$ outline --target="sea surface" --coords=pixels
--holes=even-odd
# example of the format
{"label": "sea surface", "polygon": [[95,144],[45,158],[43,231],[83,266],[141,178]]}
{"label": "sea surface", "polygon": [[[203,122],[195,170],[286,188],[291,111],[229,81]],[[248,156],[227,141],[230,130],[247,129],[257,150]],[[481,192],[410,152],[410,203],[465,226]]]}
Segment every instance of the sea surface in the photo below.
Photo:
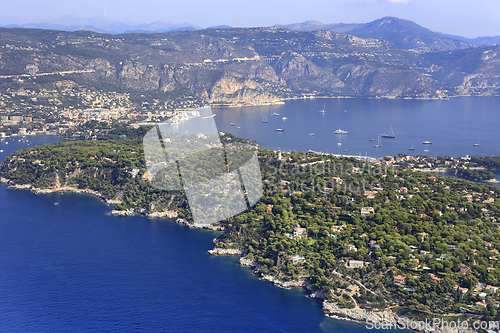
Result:
{"label": "sea surface", "polygon": [[[150,220],[142,217],[117,217],[106,214],[113,208],[93,197],[69,193],[36,195],[28,191],[7,189],[6,185],[0,185],[0,332],[344,332],[365,333],[371,331],[361,324],[324,317],[319,304],[306,298],[301,290],[284,290],[259,280],[237,264],[237,257],[217,257],[206,254],[218,233],[187,228],[163,219]],[[312,150],[332,153],[380,156],[407,153],[435,156],[500,155],[500,116],[500,97],[482,97],[478,98],[461,98],[439,101],[349,99],[323,99],[291,101],[279,106],[214,109],[218,129],[255,140],[264,148],[300,151]],[[0,161],[19,148],[60,141],[54,136],[22,137],[10,138],[0,142]],[[382,148],[373,148],[379,134],[390,132],[392,126],[396,139],[381,139]],[[349,135],[336,135],[331,132],[340,129],[348,131]],[[432,141],[432,145],[421,145],[424,140]],[[275,132],[275,128],[284,128],[284,133]],[[261,123],[264,116],[269,123]],[[407,151],[413,144],[415,151]],[[480,147],[471,146],[479,141]],[[281,116],[271,116],[275,112]]]}
{"label": "sea surface", "polygon": [[[459,157],[469,155],[500,155],[500,97],[461,97],[447,100],[401,100],[379,99],[309,99],[288,101],[283,105],[256,107],[221,108],[212,110],[216,115],[215,120],[220,131],[226,131],[239,136],[252,139],[265,148],[289,151],[306,151],[310,150],[338,154],[364,155],[376,157],[399,154]],[[374,148],[380,134],[387,134],[391,132],[391,125],[395,136],[394,140],[380,137],[382,148]],[[338,129],[348,131],[348,135],[337,135],[332,133]],[[431,141],[431,145],[424,145],[423,141]],[[276,128],[282,128],[284,132],[277,132]],[[267,123],[261,122],[265,116]],[[276,112],[280,116],[271,116]],[[474,147],[475,142],[481,145]],[[413,146],[415,150],[408,150]]]}
{"label": "sea surface", "polygon": [[[237,264],[237,258],[210,256],[205,252],[213,247],[212,241],[219,233],[186,228],[164,219],[148,219],[136,216],[122,217],[106,215],[113,208],[94,197],[70,193],[59,193],[36,195],[28,191],[8,189],[3,183],[0,187],[0,332],[341,332],[364,333],[370,331],[362,324],[324,317],[319,304],[306,298],[301,290],[285,290],[259,280]],[[23,147],[58,142],[52,135],[23,138],[10,138],[0,144],[2,160],[14,151]]]}

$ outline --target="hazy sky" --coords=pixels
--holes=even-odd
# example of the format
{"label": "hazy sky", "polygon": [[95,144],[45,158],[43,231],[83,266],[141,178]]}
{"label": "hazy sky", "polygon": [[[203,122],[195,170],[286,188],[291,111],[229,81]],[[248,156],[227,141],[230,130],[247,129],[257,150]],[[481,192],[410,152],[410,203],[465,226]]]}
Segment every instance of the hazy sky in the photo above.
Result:
{"label": "hazy sky", "polygon": [[293,23],[314,20],[326,23],[363,23],[387,16],[395,16],[413,21],[434,31],[470,37],[500,35],[500,0],[494,0],[282,0],[212,0],[208,1],[192,0],[70,0],[22,0],[10,1],[4,0],[1,7],[0,24],[18,23],[59,23],[61,17],[69,15],[85,18],[103,16],[109,19],[126,22],[149,23],[155,21],[161,21],[169,23],[181,23],[188,22],[203,27],[218,25],[225,25],[245,27]]}

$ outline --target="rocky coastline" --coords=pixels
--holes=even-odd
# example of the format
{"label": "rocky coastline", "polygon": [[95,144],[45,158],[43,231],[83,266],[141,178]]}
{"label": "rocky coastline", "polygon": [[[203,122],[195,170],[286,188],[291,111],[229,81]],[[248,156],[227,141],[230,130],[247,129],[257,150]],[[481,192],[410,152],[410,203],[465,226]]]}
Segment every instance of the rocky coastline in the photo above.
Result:
{"label": "rocky coastline", "polygon": [[315,292],[310,284],[306,281],[301,279],[297,280],[286,281],[278,278],[272,275],[262,273],[262,268],[255,260],[242,256],[239,260],[239,264],[244,267],[249,267],[254,275],[258,276],[261,280],[270,282],[281,288],[288,289],[296,288],[306,290],[307,297],[322,304],[323,311],[326,316],[337,319],[354,321],[372,328],[383,323],[392,324],[394,329],[398,323],[400,328],[404,325],[409,329],[416,332],[433,333],[472,333],[476,331],[470,329],[456,329],[435,327],[420,329],[412,329],[410,323],[417,321],[398,315],[390,310],[376,311],[378,310],[368,310],[359,308],[349,309],[340,308],[337,304],[326,300],[325,292],[321,290]]}
{"label": "rocky coastline", "polygon": [[[135,215],[140,215],[144,217],[152,219],[159,218],[172,219],[177,223],[192,228],[202,229],[214,231],[223,231],[224,229],[217,223],[213,225],[190,223],[183,219],[178,217],[178,212],[173,210],[160,211],[151,211],[145,208],[132,208],[125,210],[116,210],[114,209],[109,212],[110,215],[125,217]],[[29,190],[36,194],[47,194],[57,192],[70,192],[90,195],[99,198],[107,204],[110,205],[121,203],[120,200],[105,198],[107,197],[100,192],[88,189],[81,189],[74,187],[65,186],[61,187],[56,187],[49,189],[44,189],[36,187],[31,184],[16,184],[12,181],[3,177],[0,177],[0,182],[5,184],[12,189]],[[242,255],[240,253],[231,255]]]}
{"label": "rocky coastline", "polygon": [[274,276],[269,274],[265,274],[262,272],[262,268],[255,260],[247,258],[246,256],[242,256],[239,260],[239,264],[244,267],[249,267],[252,273],[260,278],[261,280],[270,282],[279,287],[285,289],[299,288],[303,288],[308,289],[308,285],[306,281],[300,280],[285,281]]}
{"label": "rocky coastline", "polygon": [[[392,323],[409,322],[410,319],[400,316],[389,310],[380,311],[360,309],[361,308],[347,309],[339,308],[336,303],[327,301],[323,291],[314,292],[312,287],[307,281],[303,279],[287,281],[280,279],[273,275],[264,273],[262,267],[254,260],[246,257],[243,250],[239,249],[231,249],[215,248],[206,252],[211,255],[228,256],[240,256],[239,260],[239,264],[244,267],[249,267],[252,274],[258,276],[261,280],[270,282],[279,287],[285,289],[300,288],[304,289],[307,293],[306,297],[322,303],[323,311],[325,315],[337,319],[350,320],[365,324],[374,323]],[[223,231],[223,228],[219,225],[192,224],[179,217],[176,211],[152,212],[145,209],[135,208],[137,209],[119,210],[113,210],[109,213],[116,216],[122,216],[141,215],[150,218],[162,218],[175,219],[176,223],[192,228],[204,229],[215,231]],[[8,179],[0,177],[0,182],[8,185],[8,188],[14,189],[29,190],[36,194],[45,194],[57,192],[70,192],[91,195],[100,199],[109,204],[114,204],[120,202],[113,199],[108,199],[101,193],[88,189],[80,189],[73,187],[57,187],[50,189],[46,189],[38,188],[30,184],[26,184],[22,185],[14,183]],[[434,333],[473,333],[473,330],[462,330],[446,328],[442,329],[434,329],[412,330],[417,332]]]}
{"label": "rocky coastline", "polygon": [[460,328],[441,327],[438,325],[433,326],[431,321],[427,327],[422,326],[421,328],[417,328],[418,323],[421,323],[425,321],[410,320],[409,318],[402,316],[396,314],[390,310],[376,311],[374,310],[370,311],[363,309],[356,308],[352,309],[343,309],[338,307],[336,303],[325,301],[323,303],[323,311],[325,315],[337,319],[342,319],[355,321],[364,324],[366,324],[368,329],[375,329],[377,324],[387,323],[387,326],[392,325],[392,327],[388,327],[386,328],[396,328],[396,327],[409,329],[414,332],[435,333],[472,333],[477,332],[470,328]]}
{"label": "rocky coastline", "polygon": [[38,188],[30,184],[24,184],[22,185],[13,183],[11,180],[1,177],[0,178],[0,182],[8,185],[8,188],[14,189],[18,189],[29,190],[36,194],[47,194],[57,192],[70,192],[82,194],[86,194],[91,195],[100,199],[108,203],[104,195],[99,192],[88,189],[79,189],[75,187],[64,186],[62,187],[55,187],[51,189],[46,189]]}
{"label": "rocky coastline", "polygon": [[[36,194],[47,194],[57,192],[70,192],[80,194],[87,194],[99,198],[107,204],[114,204],[121,202],[118,200],[108,198],[100,192],[88,189],[80,189],[75,187],[65,186],[46,189],[36,187],[31,184],[16,184],[10,180],[0,176],[0,182],[6,184],[11,189],[29,190]],[[112,210],[109,214],[117,216],[122,216],[141,215],[148,218],[162,218],[173,219],[178,217],[177,211],[164,211],[162,212],[152,211],[142,208],[134,208],[136,209],[120,210]],[[179,220],[183,219],[177,219],[176,222],[182,224]]]}
{"label": "rocky coastline", "polygon": [[239,255],[241,256],[243,252],[239,249],[227,249],[219,248],[215,248],[211,250],[208,250],[207,252],[208,254],[222,256],[234,256]]}

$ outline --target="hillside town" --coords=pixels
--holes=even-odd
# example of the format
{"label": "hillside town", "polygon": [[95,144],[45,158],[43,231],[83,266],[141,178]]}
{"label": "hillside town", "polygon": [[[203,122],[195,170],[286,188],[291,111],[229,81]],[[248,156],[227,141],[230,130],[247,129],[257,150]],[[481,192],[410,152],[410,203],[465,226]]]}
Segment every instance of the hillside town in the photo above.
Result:
{"label": "hillside town", "polygon": [[0,136],[45,134],[64,135],[66,131],[77,128],[81,131],[84,138],[90,133],[85,133],[85,125],[89,122],[96,122],[108,125],[119,123],[126,124],[131,124],[143,122],[160,122],[175,115],[177,111],[195,108],[201,105],[194,97],[174,99],[155,97],[142,94],[121,93],[87,88],[72,81],[66,80],[55,82],[51,88],[39,88],[35,85],[32,89],[26,89],[22,87],[15,89],[9,88],[0,93]]}

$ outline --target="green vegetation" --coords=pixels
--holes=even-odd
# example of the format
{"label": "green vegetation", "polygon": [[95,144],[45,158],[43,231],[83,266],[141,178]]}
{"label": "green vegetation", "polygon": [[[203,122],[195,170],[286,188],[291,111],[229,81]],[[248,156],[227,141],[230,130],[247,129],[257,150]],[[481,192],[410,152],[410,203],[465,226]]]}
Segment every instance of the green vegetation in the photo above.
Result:
{"label": "green vegetation", "polygon": [[122,202],[116,205],[116,209],[141,208],[147,207],[151,203],[158,205],[165,203],[161,191],[153,188],[143,178],[145,171],[141,140],[121,140],[64,142],[52,145],[48,145],[20,150],[9,157],[0,165],[0,171],[3,177],[11,180],[17,184],[30,184],[40,188],[51,188],[63,186],[76,187],[83,189],[89,189],[100,192],[108,199],[116,199]]}
{"label": "green vegetation", "polygon": [[[259,153],[264,189],[264,196],[253,208],[239,215],[220,222],[226,232],[218,238],[217,247],[228,248],[240,247],[261,274],[267,274],[283,280],[307,280],[314,290],[323,290],[327,300],[334,301],[342,308],[360,307],[370,309],[391,307],[395,311],[412,318],[447,316],[460,312],[460,308],[489,320],[500,320],[498,312],[500,279],[500,188],[454,178],[436,176],[420,172],[307,153],[283,154],[283,160],[277,160],[276,152],[260,149]],[[0,164],[0,174],[18,184],[32,184],[38,187],[51,188],[57,185],[76,186],[101,192],[108,198],[120,200],[115,209],[139,208],[152,211],[177,210],[181,218],[191,221],[189,207],[182,191],[164,191],[153,188],[147,180],[141,140],[137,137],[123,139],[69,142],[24,149],[13,154]],[[252,143],[226,133],[222,138],[226,146],[226,158],[232,155],[236,166],[245,157],[229,147],[235,142]]]}
{"label": "green vegetation", "polygon": [[485,167],[490,170],[500,170],[500,156],[475,156],[471,158],[471,163],[473,163],[479,166],[481,166]]}
{"label": "green vegetation", "polygon": [[494,173],[490,171],[477,169],[473,170],[469,169],[457,169],[457,175],[464,178],[474,180],[482,180],[480,181],[488,180],[496,178],[495,177]]}
{"label": "green vegetation", "polygon": [[[413,34],[395,35],[386,32],[384,36],[393,43],[380,39],[363,38],[327,31],[296,31],[275,27],[238,29],[212,29],[152,34],[133,34],[109,35],[86,31],[70,32],[29,29],[0,29],[0,43],[6,46],[2,51],[3,65],[0,74],[10,77],[0,78],[0,89],[25,87],[32,89],[40,84],[46,86],[55,81],[70,80],[88,89],[113,91],[160,99],[166,96],[177,102],[184,99],[192,104],[207,103],[233,104],[237,102],[252,103],[257,101],[240,96],[245,89],[251,89],[259,97],[272,96],[261,101],[268,102],[307,95],[324,96],[340,96],[436,98],[461,95],[493,95],[498,93],[498,67],[495,62],[498,46],[473,47],[467,48],[468,44],[443,38],[429,37],[424,28]],[[462,85],[466,75],[480,75],[487,84],[472,78],[467,86]],[[232,89],[220,89],[229,81],[239,83]],[[35,67],[32,58],[33,51],[40,60]],[[26,75],[13,80],[10,75]],[[77,105],[61,101],[63,105]],[[369,31],[364,37],[373,36]]]}
{"label": "green vegetation", "polygon": [[[307,279],[316,290],[327,290],[327,299],[337,301],[343,307],[359,306],[369,308],[399,305],[403,312],[412,311],[420,316],[458,313],[460,306],[491,319],[500,320],[494,307],[499,301],[498,294],[490,290],[475,290],[479,282],[492,286],[499,286],[500,268],[498,253],[500,242],[498,188],[453,178],[435,177],[425,173],[382,168],[372,165],[360,165],[358,161],[336,159],[330,156],[314,167],[305,164],[319,160],[318,155],[294,153],[287,157],[285,162],[275,160],[272,151],[262,151],[261,155],[267,163],[262,163],[266,196],[250,210],[227,221],[234,232],[221,235],[221,242],[239,243],[254,260],[262,273],[274,275],[284,280]],[[345,290],[347,284],[362,283],[364,287],[351,298]],[[396,275],[405,276],[405,288],[393,282]],[[363,267],[348,268],[350,260],[363,261]],[[363,207],[373,207],[373,213],[362,214]],[[298,227],[306,230],[305,236],[297,236]],[[486,302],[487,308],[475,306],[478,301]],[[455,290],[455,286],[469,289],[466,293]],[[294,262],[294,256],[301,256],[306,260]],[[478,295],[483,291],[487,293],[486,298]],[[355,250],[348,250],[348,244]]]}

